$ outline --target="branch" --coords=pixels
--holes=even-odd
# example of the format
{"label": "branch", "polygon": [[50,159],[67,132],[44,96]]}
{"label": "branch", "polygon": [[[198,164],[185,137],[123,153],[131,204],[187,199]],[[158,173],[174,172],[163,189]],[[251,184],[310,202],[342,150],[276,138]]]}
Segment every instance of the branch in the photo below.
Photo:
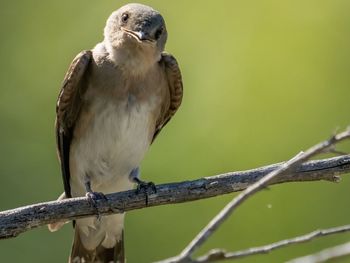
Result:
{"label": "branch", "polygon": [[317,253],[310,255],[294,259],[295,260],[288,261],[288,263],[319,263],[328,261],[334,259],[343,257],[348,256],[350,255],[350,242],[348,242],[337,246],[325,249]]}
{"label": "branch", "polygon": [[[157,192],[148,195],[148,205],[146,205],[146,199],[144,194],[137,194],[134,190],[110,194],[106,195],[108,201],[100,200],[97,201],[98,209],[101,215],[125,212],[150,206],[155,206],[193,201],[239,191],[243,190],[271,172],[283,166],[283,162],[251,170],[239,172],[232,172],[190,181],[157,185]],[[35,204],[1,212],[0,213],[0,238],[7,238],[14,237],[28,230],[51,223],[75,219],[95,215],[96,211],[89,203],[87,197],[81,197]],[[291,171],[275,178],[270,184],[290,182],[316,181],[321,180],[336,182],[339,180],[338,175],[344,174],[350,172],[350,155],[343,156],[326,159],[307,162],[299,166],[295,171]]]}
{"label": "branch", "polygon": [[236,259],[258,254],[266,254],[276,249],[294,244],[306,242],[313,240],[315,238],[336,234],[350,231],[350,225],[346,225],[332,228],[316,230],[307,234],[284,240],[279,241],[274,243],[258,247],[254,247],[244,250],[233,252],[226,252],[220,249],[216,249],[212,250],[207,254],[196,259],[191,262],[196,263],[203,263],[219,261],[219,260]]}
{"label": "branch", "polygon": [[283,164],[277,169],[273,171],[250,186],[237,196],[235,197],[208,223],[186,247],[178,256],[166,259],[159,262],[166,263],[179,263],[192,262],[191,256],[222,224],[236,209],[238,206],[254,194],[273,182],[274,179],[282,175],[291,171],[304,162],[320,153],[335,149],[334,145],[350,137],[350,129],[347,130],[333,136],[329,139],[318,144],[308,149],[306,152],[302,152]]}

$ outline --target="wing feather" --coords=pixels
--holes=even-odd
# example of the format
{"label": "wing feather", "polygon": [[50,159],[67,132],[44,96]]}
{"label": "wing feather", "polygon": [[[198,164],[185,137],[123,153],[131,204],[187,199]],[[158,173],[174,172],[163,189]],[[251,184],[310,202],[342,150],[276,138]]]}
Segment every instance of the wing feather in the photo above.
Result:
{"label": "wing feather", "polygon": [[70,180],[69,157],[70,146],[72,138],[72,134],[74,126],[79,114],[82,102],[82,95],[84,94],[87,85],[84,85],[85,75],[92,57],[92,51],[83,51],[77,55],[72,62],[65,76],[60,93],[59,94],[56,107],[56,124],[55,122],[58,156],[60,161],[63,180],[66,197],[71,197]]}
{"label": "wing feather", "polygon": [[163,53],[162,56],[161,63],[164,63],[165,67],[165,72],[167,77],[170,96],[169,106],[160,117],[157,122],[156,128],[152,142],[154,140],[161,130],[169,121],[174,115],[180,106],[182,101],[183,95],[183,87],[182,78],[181,74],[180,69],[176,60],[172,55],[167,53]]}

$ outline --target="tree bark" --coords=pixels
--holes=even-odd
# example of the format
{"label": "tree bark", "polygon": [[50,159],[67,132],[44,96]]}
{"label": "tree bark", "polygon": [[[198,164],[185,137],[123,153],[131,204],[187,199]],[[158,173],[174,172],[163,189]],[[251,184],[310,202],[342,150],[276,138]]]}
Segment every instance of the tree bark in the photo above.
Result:
{"label": "tree bark", "polygon": [[[207,198],[239,191],[243,190],[269,173],[279,168],[284,163],[279,163],[251,170],[236,172],[231,172],[190,181],[157,185],[156,192],[149,192],[146,205],[146,193],[138,193],[134,190],[110,194],[106,194],[107,200],[102,199],[97,201],[98,212],[102,215],[117,213],[154,206],[187,202]],[[0,238],[7,238],[14,237],[28,230],[51,223],[76,219],[95,215],[97,210],[89,204],[87,197],[80,197],[56,201],[46,202],[17,208],[10,210],[0,212]],[[283,174],[274,178],[271,184],[276,184],[290,182],[294,182],[317,181],[322,180],[336,182],[339,180],[339,175],[350,172],[350,155],[343,156],[320,160],[310,161],[298,166],[294,171]]]}

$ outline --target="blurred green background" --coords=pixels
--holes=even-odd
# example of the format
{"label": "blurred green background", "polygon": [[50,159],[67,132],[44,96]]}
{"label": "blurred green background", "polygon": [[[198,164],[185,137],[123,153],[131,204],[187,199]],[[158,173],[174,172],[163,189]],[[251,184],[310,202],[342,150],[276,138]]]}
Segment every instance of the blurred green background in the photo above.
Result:
{"label": "blurred green background", "polygon": [[[182,107],[151,148],[142,166],[143,178],[159,183],[187,180],[229,171],[249,169],[285,160],[329,136],[337,127],[343,128],[350,124],[350,0],[303,0],[167,1],[142,1],[160,11],[166,20],[169,34],[167,50],[176,56],[182,69],[185,93]],[[55,103],[65,71],[75,55],[82,50],[91,48],[101,40],[105,21],[112,11],[123,5],[126,1],[88,1],[84,0],[38,1],[0,0],[0,122],[0,174],[1,178],[0,209],[5,210],[28,204],[55,199],[63,190],[60,172],[56,156],[54,133]],[[297,235],[319,228],[350,223],[349,196],[350,179],[345,176],[340,184],[320,182],[278,185],[259,193],[240,208],[205,245],[200,253],[218,247],[233,250],[259,245]],[[126,218],[126,246],[128,262],[149,262],[177,254],[194,236],[233,196],[226,196],[190,203],[139,210],[128,213]],[[0,262],[66,262],[71,245],[72,229],[68,224],[60,232],[49,233],[45,227],[24,233],[17,238],[0,242]],[[268,255],[254,256],[236,262],[280,262],[350,240],[350,234],[343,234],[276,251]],[[350,143],[340,146],[344,150],[350,150]]]}

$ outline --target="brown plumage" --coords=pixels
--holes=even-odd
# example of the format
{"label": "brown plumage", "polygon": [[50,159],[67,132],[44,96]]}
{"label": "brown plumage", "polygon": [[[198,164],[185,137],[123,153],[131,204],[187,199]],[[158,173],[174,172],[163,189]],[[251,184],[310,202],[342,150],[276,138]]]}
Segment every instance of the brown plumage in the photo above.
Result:
{"label": "brown plumage", "polygon": [[[66,198],[84,195],[90,186],[95,191],[106,193],[131,189],[134,181],[131,175],[133,170],[138,167],[149,146],[175,113],[181,104],[183,90],[180,70],[174,57],[163,51],[167,35],[164,20],[158,12],[147,6],[136,4],[129,4],[114,12],[107,21],[104,41],[91,50],[80,52],[72,62],[64,79],[57,103],[56,132],[58,154],[61,165],[65,194],[60,198]],[[69,263],[98,263],[125,262],[123,239],[123,226],[124,214],[104,216],[99,220],[93,218],[77,219],[75,225],[75,234]],[[48,225],[51,232],[59,229],[63,223]],[[125,13],[128,17],[128,21],[125,20]]]}
{"label": "brown plumage", "polygon": [[163,53],[161,63],[164,63],[165,70],[167,77],[169,87],[170,95],[170,103],[168,107],[164,109],[164,114],[158,119],[156,129],[154,134],[153,139],[154,140],[161,130],[170,120],[176,112],[180,106],[182,101],[183,93],[183,89],[181,73],[178,64],[176,60],[172,55],[167,53]]}
{"label": "brown plumage", "polygon": [[74,125],[78,117],[81,108],[82,100],[82,96],[86,89],[86,85],[84,85],[84,75],[92,58],[92,51],[83,51],[76,56],[72,62],[66,74],[63,82],[61,91],[60,91],[56,106],[56,121],[55,125],[58,154],[60,162],[66,197],[71,197],[70,185],[69,181],[70,177],[69,164],[69,150],[73,132]]}
{"label": "brown plumage", "polygon": [[79,235],[79,231],[75,228],[74,241],[72,247],[71,254],[68,263],[83,263],[81,259],[84,258],[85,262],[97,262],[101,263],[108,262],[108,263],[113,262],[121,263],[126,261],[124,251],[124,236],[123,231],[120,239],[114,247],[110,248],[106,248],[102,246],[98,246],[95,250],[87,250],[82,243]]}

